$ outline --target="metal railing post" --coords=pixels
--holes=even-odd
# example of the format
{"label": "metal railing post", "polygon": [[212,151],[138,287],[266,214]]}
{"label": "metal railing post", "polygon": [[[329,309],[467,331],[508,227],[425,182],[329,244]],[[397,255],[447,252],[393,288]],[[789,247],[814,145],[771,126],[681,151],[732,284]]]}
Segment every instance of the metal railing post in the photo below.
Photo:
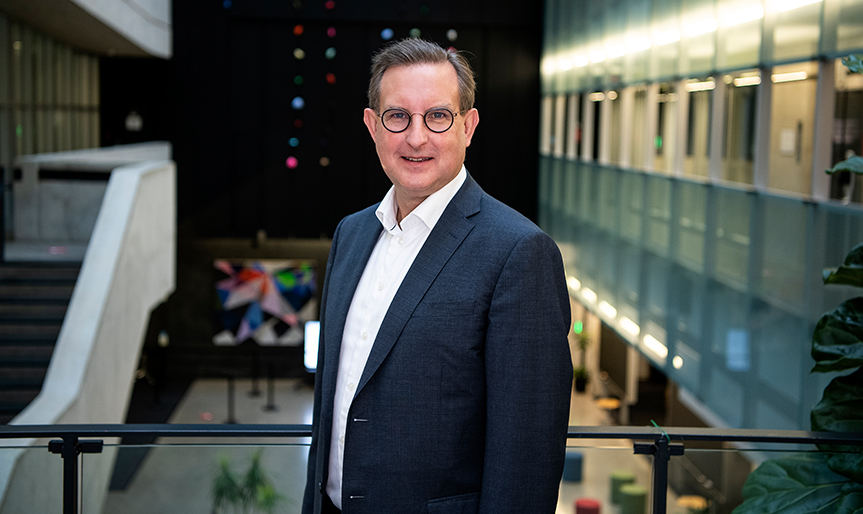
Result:
{"label": "metal railing post", "polygon": [[103,441],[99,440],[79,442],[77,436],[69,435],[60,440],[51,440],[48,446],[49,451],[54,454],[60,454],[63,461],[63,514],[79,514],[79,464],[78,455],[82,453],[102,453]]}
{"label": "metal railing post", "polygon": [[651,481],[651,514],[666,514],[667,510],[668,464],[671,456],[684,455],[684,444],[676,443],[670,443],[667,435],[663,434],[653,443],[634,443],[634,454],[653,455],[653,463]]}

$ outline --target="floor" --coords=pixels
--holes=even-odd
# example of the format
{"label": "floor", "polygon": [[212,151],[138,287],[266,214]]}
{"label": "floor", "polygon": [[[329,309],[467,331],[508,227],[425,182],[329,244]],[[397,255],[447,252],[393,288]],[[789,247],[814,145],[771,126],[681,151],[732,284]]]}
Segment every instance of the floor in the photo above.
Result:
{"label": "floor", "polygon": [[[123,491],[110,491],[105,504],[104,514],[147,514],[160,513],[213,514],[212,485],[223,461],[234,473],[245,474],[256,451],[261,453],[261,463],[281,497],[277,512],[299,513],[304,488],[307,447],[303,445],[285,445],[283,441],[262,445],[260,441],[244,445],[238,440],[226,441],[224,445],[211,443],[204,445],[188,441],[163,439],[147,455],[142,464]],[[604,514],[616,514],[620,510],[609,502],[609,472],[619,469],[628,469],[635,473],[639,484],[650,486],[650,465],[648,459],[633,454],[631,442],[627,440],[574,441],[569,451],[580,451],[583,455],[583,479],[580,483],[562,482],[557,514],[574,514],[574,502],[577,498],[590,497],[602,501]],[[301,380],[279,380],[274,383],[274,401],[268,402],[265,384],[261,384],[262,395],[251,396],[252,385],[249,380],[238,380],[235,385],[234,420],[239,423],[288,424],[311,424],[313,389]],[[223,423],[229,419],[226,380],[208,379],[194,381],[169,419],[169,423]],[[590,392],[572,395],[571,425],[604,425],[610,422],[608,414],[596,405]],[[267,409],[268,403],[276,409]]]}

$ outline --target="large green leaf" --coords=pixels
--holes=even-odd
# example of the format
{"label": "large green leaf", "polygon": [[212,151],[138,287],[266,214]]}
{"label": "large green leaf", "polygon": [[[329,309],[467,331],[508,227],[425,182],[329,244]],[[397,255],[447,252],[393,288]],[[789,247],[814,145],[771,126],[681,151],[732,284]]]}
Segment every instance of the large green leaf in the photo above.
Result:
{"label": "large green leaf", "polygon": [[853,373],[834,378],[825,389],[821,400],[812,410],[811,415],[812,431],[845,432],[863,432],[863,370],[859,369]]}
{"label": "large green leaf", "polygon": [[827,269],[823,271],[823,280],[825,284],[831,284],[850,285],[858,287],[863,287],[863,245],[858,245],[847,255],[843,264],[837,269]]}
{"label": "large green leaf", "polygon": [[851,72],[858,73],[863,73],[863,60],[860,55],[851,54],[847,58],[843,58],[842,62]]}
{"label": "large green leaf", "polygon": [[803,454],[787,458],[766,461],[750,474],[743,488],[744,503],[734,509],[733,514],[813,513],[824,514],[846,514],[859,513],[859,496],[863,491],[863,487],[832,471],[827,464],[829,455],[820,452]]}
{"label": "large green leaf", "polygon": [[812,356],[816,363],[813,372],[825,372],[842,371],[859,367],[863,364],[863,298],[854,298],[843,303],[836,309],[827,313],[821,318],[816,326],[813,337]]}
{"label": "large green leaf", "polygon": [[841,500],[837,508],[837,512],[844,512],[860,514],[863,513],[863,488],[860,483],[853,482],[849,482],[843,488]]}
{"label": "large green leaf", "polygon": [[859,448],[853,448],[857,452],[852,451],[848,453],[838,453],[832,454],[828,461],[828,465],[833,471],[846,477],[858,483],[863,483],[863,453],[859,453]]}
{"label": "large green leaf", "polygon": [[863,157],[855,155],[834,165],[833,168],[826,170],[826,173],[831,174],[845,171],[859,174],[863,173]]}

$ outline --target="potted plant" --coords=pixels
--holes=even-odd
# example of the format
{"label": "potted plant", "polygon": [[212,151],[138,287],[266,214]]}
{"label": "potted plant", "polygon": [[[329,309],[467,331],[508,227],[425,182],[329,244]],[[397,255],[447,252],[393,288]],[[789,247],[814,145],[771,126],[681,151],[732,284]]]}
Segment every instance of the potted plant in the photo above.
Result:
{"label": "potted plant", "polygon": [[585,367],[581,366],[576,366],[573,370],[574,387],[577,392],[583,392],[586,390],[586,386],[589,379],[589,371]]}
{"label": "potted plant", "polygon": [[260,462],[261,452],[257,451],[252,457],[251,465],[245,475],[241,476],[232,471],[229,459],[223,455],[219,460],[219,469],[213,483],[213,513],[241,513],[245,514],[253,512],[273,513],[278,505],[284,501],[285,497],[277,492],[265,472]]}
{"label": "potted plant", "polygon": [[574,387],[577,392],[585,392],[590,375],[589,371],[586,366],[586,353],[587,349],[590,344],[590,338],[588,334],[583,332],[578,335],[577,347],[578,346],[580,353],[579,360],[579,366],[576,366],[573,371]]}

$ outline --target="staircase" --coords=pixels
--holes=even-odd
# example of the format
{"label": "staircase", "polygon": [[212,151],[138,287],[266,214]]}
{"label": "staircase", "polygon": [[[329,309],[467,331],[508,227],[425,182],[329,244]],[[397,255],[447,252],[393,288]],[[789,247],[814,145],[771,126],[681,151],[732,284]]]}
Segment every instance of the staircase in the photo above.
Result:
{"label": "staircase", "polygon": [[80,268],[80,262],[8,262],[0,264],[0,424],[6,424],[35,398],[41,389]]}

